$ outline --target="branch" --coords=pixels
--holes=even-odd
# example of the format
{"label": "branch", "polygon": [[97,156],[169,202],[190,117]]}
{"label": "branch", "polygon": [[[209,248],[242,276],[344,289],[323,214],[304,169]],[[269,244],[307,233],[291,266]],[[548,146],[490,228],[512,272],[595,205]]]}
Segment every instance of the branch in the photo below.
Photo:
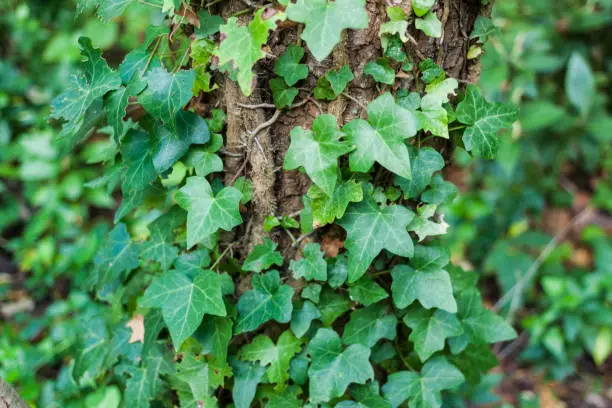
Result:
{"label": "branch", "polygon": [[30,408],[28,404],[22,399],[16,391],[11,385],[7,383],[0,377],[0,408]]}

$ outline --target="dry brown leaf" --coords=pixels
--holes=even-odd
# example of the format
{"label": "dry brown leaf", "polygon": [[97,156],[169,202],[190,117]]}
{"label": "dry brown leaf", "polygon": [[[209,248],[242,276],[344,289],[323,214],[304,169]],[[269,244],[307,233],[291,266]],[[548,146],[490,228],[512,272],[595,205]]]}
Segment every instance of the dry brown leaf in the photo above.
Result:
{"label": "dry brown leaf", "polygon": [[131,329],[131,334],[130,338],[128,342],[129,344],[134,343],[139,341],[144,343],[144,333],[145,335],[144,318],[142,314],[138,314],[125,324],[125,326]]}

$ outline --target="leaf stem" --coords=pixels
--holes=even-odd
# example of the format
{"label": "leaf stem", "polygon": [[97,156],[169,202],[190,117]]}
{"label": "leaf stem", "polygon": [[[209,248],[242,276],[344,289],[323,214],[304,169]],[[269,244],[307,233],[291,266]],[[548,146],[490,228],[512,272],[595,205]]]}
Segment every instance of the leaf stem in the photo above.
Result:
{"label": "leaf stem", "polygon": [[209,268],[212,270],[216,267],[217,267],[220,262],[225,256],[230,249],[235,245],[235,242],[229,245],[226,248],[215,261],[211,267]]}
{"label": "leaf stem", "polygon": [[158,37],[158,38],[153,50],[152,51],[149,57],[145,66],[141,72],[140,77],[141,78],[143,78],[144,73],[145,73],[149,66],[151,62],[153,57],[156,53],[159,46],[161,42],[162,36]]}

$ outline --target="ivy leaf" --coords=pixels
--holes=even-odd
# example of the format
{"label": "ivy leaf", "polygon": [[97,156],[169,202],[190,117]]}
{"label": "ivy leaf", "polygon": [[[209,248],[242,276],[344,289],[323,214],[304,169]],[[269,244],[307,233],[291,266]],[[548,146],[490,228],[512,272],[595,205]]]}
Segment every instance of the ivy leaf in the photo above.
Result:
{"label": "ivy leaf", "polygon": [[362,202],[350,205],[344,216],[338,222],[347,232],[347,238],[345,243],[349,256],[348,275],[349,283],[357,281],[365,272],[376,256],[384,249],[401,256],[412,257],[414,249],[412,241],[406,229],[414,217],[414,213],[402,206],[393,205],[381,209],[372,198],[368,197]]}
{"label": "ivy leaf", "polygon": [[393,68],[389,65],[389,61],[385,58],[378,58],[374,61],[370,61],[365,67],[363,73],[369,75],[373,77],[375,81],[389,85],[393,85],[395,81],[395,72]]}
{"label": "ivy leaf", "polygon": [[289,285],[281,285],[280,277],[278,271],[274,270],[262,275],[253,275],[251,279],[253,289],[243,294],[240,298],[236,307],[238,314],[238,319],[234,328],[235,335],[248,331],[252,331],[269,320],[274,320],[281,323],[289,323],[293,307],[291,301],[294,291]]}
{"label": "ivy leaf", "polygon": [[295,3],[290,3],[287,8],[287,15],[290,20],[305,24],[305,28],[301,37],[307,44],[310,51],[317,60],[321,61],[329,55],[334,47],[340,40],[341,33],[345,28],[362,29],[367,28],[369,19],[365,7],[365,0],[337,0],[333,1],[323,0],[299,0]]}
{"label": "ivy leaf", "polygon": [[154,167],[151,152],[151,143],[149,135],[140,131],[130,130],[126,135],[120,149],[125,169],[122,184],[123,194],[140,191],[148,187],[157,178],[157,173]]}
{"label": "ivy leaf", "polygon": [[336,96],[340,95],[345,89],[348,84],[354,79],[354,76],[350,69],[348,65],[343,65],[340,69],[336,70],[331,70],[326,73],[325,77],[328,81],[330,85],[332,90]]}
{"label": "ivy leaf", "polygon": [[434,135],[449,139],[448,126],[448,115],[446,109],[441,106],[449,101],[448,94],[454,95],[459,83],[453,78],[448,78],[442,81],[439,81],[428,84],[426,88],[426,95],[422,98],[421,107],[421,111],[419,115],[421,127],[426,131],[430,131]]}
{"label": "ivy leaf", "polygon": [[318,303],[320,299],[320,295],[322,288],[323,287],[319,284],[314,283],[308,285],[304,287],[301,293],[301,297],[305,299],[309,299],[313,301],[314,303]]}
{"label": "ivy leaf", "polygon": [[108,240],[105,246],[100,249],[96,257],[95,263],[100,269],[100,276],[97,284],[112,283],[123,280],[122,274],[139,266],[138,257],[138,252],[136,246],[131,239],[126,227],[125,223],[118,223],[109,234]]}
{"label": "ivy leaf", "polygon": [[159,227],[151,228],[151,235],[149,240],[142,245],[140,249],[141,251],[140,255],[144,259],[159,262],[163,270],[168,270],[172,265],[174,261],[178,256],[178,249],[172,245],[172,234],[167,233]]}
{"label": "ivy leaf", "polygon": [[275,390],[283,390],[285,382],[290,378],[288,372],[291,359],[301,350],[301,342],[288,330],[280,334],[276,346],[269,337],[262,335],[255,337],[251,343],[242,347],[239,353],[239,358],[245,360],[254,362],[258,361],[265,366],[269,366],[266,372],[268,381],[277,384]]}
{"label": "ivy leaf", "polygon": [[187,71],[183,70],[176,73],[169,73],[162,67],[150,69],[147,73],[145,79],[147,86],[138,99],[142,106],[151,116],[161,121],[174,133],[177,131],[176,116],[179,111],[189,102],[193,95],[191,89],[195,79],[195,72],[191,70]]}
{"label": "ivy leaf", "polygon": [[225,187],[215,195],[209,183],[204,177],[192,176],[187,179],[187,184],[176,193],[175,198],[178,204],[188,212],[187,221],[187,244],[189,248],[209,237],[220,229],[228,231],[243,222],[239,212],[239,205],[242,195],[239,191],[232,187]]}
{"label": "ivy leaf", "polygon": [[323,253],[320,249],[320,244],[311,242],[305,245],[302,250],[303,258],[297,261],[291,260],[289,267],[296,279],[303,278],[307,281],[313,280],[326,281],[327,279],[327,264],[323,257]]}
{"label": "ivy leaf", "polygon": [[111,92],[106,101],[106,107],[108,122],[113,128],[114,141],[118,142],[124,133],[125,127],[123,118],[126,114],[126,109],[128,105],[129,97],[138,95],[143,89],[146,84],[141,81],[132,81],[125,87],[121,87],[117,90]]}
{"label": "ivy leaf", "polygon": [[62,136],[70,137],[76,134],[84,124],[86,113],[94,101],[98,100],[103,97],[106,93],[116,89],[121,85],[121,79],[119,73],[111,69],[101,55],[101,50],[93,48],[91,40],[86,37],[80,37],[79,42],[81,53],[85,58],[81,71],[70,79],[71,86],[58,96],[51,102],[52,112],[49,117],[60,120],[65,120],[62,130]]}
{"label": "ivy leaf", "polygon": [[222,34],[225,38],[221,43],[216,53],[221,70],[226,71],[233,69],[237,71],[237,81],[245,96],[249,96],[253,90],[255,78],[252,68],[257,61],[265,57],[265,52],[261,49],[268,39],[268,31],[276,29],[276,23],[285,19],[285,13],[269,8],[260,8],[247,26],[238,26],[236,17],[230,17],[226,24],[222,25],[220,29]]}
{"label": "ivy leaf", "polygon": [[205,320],[200,330],[196,332],[195,336],[203,347],[202,353],[211,355],[209,362],[209,383],[211,388],[217,388],[223,385],[223,379],[225,375],[225,371],[216,369],[215,367],[227,367],[227,359],[228,349],[232,336],[232,328],[233,324],[232,319],[219,317],[213,317]]}
{"label": "ivy leaf", "polygon": [[141,367],[131,370],[131,377],[126,382],[126,387],[124,393],[124,402],[129,406],[135,408],[146,408],[150,406],[150,400],[155,396],[153,382],[146,367]]}
{"label": "ivy leaf", "polygon": [[402,190],[406,199],[416,197],[430,184],[433,173],[440,170],[444,167],[444,159],[436,150],[430,147],[426,147],[419,149],[409,144],[408,149],[412,169],[412,178],[408,179],[398,176],[395,177],[395,184],[399,186]]}
{"label": "ivy leaf", "polygon": [[303,48],[290,43],[285,52],[279,58],[275,64],[274,71],[279,76],[283,77],[287,85],[292,86],[300,80],[305,79],[308,75],[308,65],[300,63],[305,53]]}
{"label": "ivy leaf", "polygon": [[254,246],[254,249],[249,254],[242,267],[243,270],[259,273],[260,272],[267,269],[274,264],[282,266],[284,259],[280,252],[276,251],[277,244],[266,237],[263,244]]}
{"label": "ivy leaf", "polygon": [[313,320],[321,318],[321,313],[315,304],[309,301],[305,301],[301,308],[294,308],[291,321],[291,330],[298,338],[302,338],[310,328]]}
{"label": "ivy leaf", "polygon": [[440,20],[439,20],[434,12],[428,12],[425,16],[421,18],[417,18],[415,21],[415,27],[420,30],[424,32],[427,36],[435,38],[440,38],[442,34],[442,25]]}
{"label": "ivy leaf", "polygon": [[319,310],[321,314],[321,320],[325,326],[329,326],[339,317],[349,310],[351,306],[351,303],[347,296],[343,293],[338,293],[330,288],[326,287],[322,291],[319,303]]}
{"label": "ivy leaf", "polygon": [[390,296],[385,289],[375,282],[367,275],[359,279],[359,280],[349,287],[349,295],[352,300],[360,303],[366,306],[377,302]]}
{"label": "ivy leaf", "polygon": [[444,181],[441,175],[437,174],[438,175],[434,176],[430,186],[421,196],[422,201],[427,203],[440,204],[451,202],[456,196],[458,192],[457,187],[453,183]]}
{"label": "ivy leaf", "polygon": [[209,371],[208,364],[204,361],[197,359],[195,355],[188,353],[183,358],[176,368],[176,377],[180,380],[188,384],[192,395],[195,400],[205,401],[209,399]]}
{"label": "ivy leaf", "polygon": [[310,399],[312,403],[325,402],[343,395],[349,384],[354,383],[364,384],[368,379],[372,379],[374,375],[373,370],[369,362],[370,350],[365,346],[358,344],[351,345],[343,351],[339,336],[336,332],[330,329],[320,329],[308,345],[307,351],[311,358],[311,364],[308,370]]}
{"label": "ivy leaf", "polygon": [[332,115],[325,114],[317,116],[312,125],[312,130],[306,130],[300,127],[295,127],[291,132],[291,143],[284,160],[284,168],[288,170],[304,167],[308,175],[313,181],[318,186],[327,194],[331,196],[333,194],[338,176],[338,157],[349,152],[352,148],[345,142],[340,140],[342,136],[336,122],[336,118]]}
{"label": "ivy leaf", "polygon": [[269,83],[270,88],[272,92],[274,104],[275,104],[276,108],[281,109],[288,107],[292,105],[295,98],[299,92],[296,88],[292,87],[287,87],[284,80],[280,78],[273,78]]}
{"label": "ivy leaf", "polygon": [[470,39],[479,38],[479,42],[484,43],[489,35],[495,34],[497,30],[493,22],[490,18],[483,16],[478,16],[474,24],[474,28],[470,34]]}
{"label": "ivy leaf", "polygon": [[329,196],[317,186],[313,184],[307,192],[307,196],[310,200],[312,210],[315,224],[322,226],[333,223],[335,219],[342,218],[350,202],[360,202],[363,198],[363,192],[361,184],[352,179],[347,181],[341,181],[336,186],[332,195]]}
{"label": "ivy leaf", "polygon": [[199,19],[200,26],[195,28],[195,32],[197,36],[204,37],[208,37],[218,32],[219,32],[220,27],[224,22],[223,18],[217,15],[211,15],[206,9],[202,9],[198,11],[197,15]]}
{"label": "ivy leaf", "polygon": [[579,112],[582,116],[586,116],[590,110],[593,104],[596,87],[595,77],[588,63],[580,53],[575,51],[569,58],[565,79],[565,89],[567,97],[570,102]]}
{"label": "ivy leaf", "polygon": [[419,239],[419,243],[429,236],[445,235],[449,226],[443,219],[443,216],[440,217],[440,222],[438,223],[430,220],[434,215],[437,208],[437,204],[427,204],[417,208],[417,215],[408,226],[408,231],[414,231],[417,235]]}
{"label": "ivy leaf", "polygon": [[233,401],[236,407],[237,408],[249,408],[255,396],[258,384],[259,384],[267,369],[258,364],[254,364],[237,360],[233,360],[231,364],[233,369],[234,379],[234,386],[232,391]]}
{"label": "ivy leaf", "polygon": [[458,296],[458,303],[459,307],[458,314],[466,333],[473,343],[484,342],[489,343],[510,340],[516,337],[516,332],[503,318],[497,315],[483,306],[481,297],[476,288],[471,289],[460,293]]}
{"label": "ivy leaf", "polygon": [[464,124],[468,125],[463,135],[463,140],[466,150],[475,152],[486,158],[490,159],[494,157],[498,148],[498,143],[497,132],[502,129],[511,126],[513,122],[517,119],[518,113],[517,108],[504,104],[489,103],[482,95],[481,89],[473,85],[469,85],[466,91],[465,99],[458,104],[456,111],[458,121]]}
{"label": "ivy leaf", "polygon": [[394,314],[387,314],[387,305],[383,303],[378,303],[352,312],[350,320],[344,329],[342,340],[345,344],[361,344],[371,349],[379,340],[384,339],[393,340],[396,336],[397,319]]}
{"label": "ivy leaf", "polygon": [[443,349],[446,338],[462,335],[463,329],[456,315],[447,312],[442,310],[426,310],[419,307],[411,307],[403,318],[404,323],[412,329],[409,339],[414,343],[415,350],[422,362],[424,362],[431,357],[434,353]]}
{"label": "ivy leaf", "polygon": [[410,407],[429,408],[440,408],[442,404],[441,391],[446,389],[450,389],[459,385],[465,381],[464,377],[458,369],[447,361],[444,357],[439,356],[430,360],[424,365],[420,375],[414,372],[408,371],[403,371],[392,374],[388,377],[388,382],[382,387],[384,398],[391,402],[394,408],[402,404],[404,401],[409,400]]}
{"label": "ivy leaf", "polygon": [[102,317],[94,315],[95,316],[88,316],[87,322],[83,321],[79,323],[78,339],[81,350],[75,362],[74,371],[74,378],[78,383],[83,379],[95,379],[101,374],[105,360],[109,351],[110,346],[108,332],[105,321]]}
{"label": "ivy leaf", "polygon": [[424,15],[431,9],[435,2],[435,0],[414,0],[411,4],[414,12],[417,17],[421,17]]}
{"label": "ivy leaf", "polygon": [[396,104],[393,97],[390,93],[386,93],[367,105],[368,121],[356,118],[344,126],[342,130],[347,136],[348,141],[357,147],[349,156],[349,163],[351,171],[367,172],[371,169],[375,161],[390,171],[405,178],[410,179],[412,174],[410,167],[410,160],[405,139],[416,135],[418,120],[414,113],[407,110]]}
{"label": "ivy leaf", "polygon": [[398,308],[405,308],[417,300],[427,309],[434,307],[453,313],[457,313],[457,305],[453,296],[451,280],[448,272],[443,269],[448,263],[450,259],[449,254],[440,248],[434,247],[415,246],[414,256],[411,260],[411,266],[405,265],[398,265],[394,267],[391,274],[393,281],[391,286],[393,301]]}
{"label": "ivy leaf", "polygon": [[162,308],[162,314],[165,322],[168,327],[175,349],[179,350],[184,341],[192,335],[199,326],[205,314],[220,316],[225,316],[226,312],[221,290],[221,281],[218,274],[210,270],[203,270],[192,280],[180,271],[170,270],[160,277],[156,278],[147,289],[143,297],[140,301],[140,306]]}

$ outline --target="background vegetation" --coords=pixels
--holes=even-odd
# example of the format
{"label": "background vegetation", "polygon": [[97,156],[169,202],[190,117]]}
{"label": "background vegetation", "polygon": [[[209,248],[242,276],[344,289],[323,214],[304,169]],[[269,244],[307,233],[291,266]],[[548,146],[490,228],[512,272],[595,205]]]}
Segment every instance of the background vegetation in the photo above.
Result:
{"label": "background vegetation", "polygon": [[[444,406],[501,405],[520,407],[585,406],[610,407],[612,330],[612,183],[609,173],[612,168],[612,41],[612,1],[539,0],[533,1],[498,1],[493,14],[494,27],[487,27],[480,84],[488,100],[519,105],[520,115],[512,130],[500,136],[500,148],[495,162],[472,157],[460,147],[455,150],[452,164],[442,175],[460,188],[456,199],[443,207],[450,233],[442,237],[454,264],[479,274],[484,301],[516,328],[519,337],[494,348],[501,365],[477,383],[444,393]],[[106,377],[105,384],[74,380],[75,352],[80,346],[79,332],[95,322],[96,308],[88,291],[95,258],[111,229],[119,195],[107,186],[108,167],[102,165],[114,151],[108,138],[94,137],[74,152],[59,135],[58,124],[49,122],[51,100],[69,86],[69,76],[81,58],[78,37],[91,37],[94,47],[101,48],[110,66],[117,66],[127,52],[137,48],[156,11],[144,4],[132,4],[120,19],[104,23],[90,11],[75,18],[75,3],[59,0],[45,2],[1,0],[0,123],[0,290],[1,305],[0,376],[13,385],[27,402],[39,407],[115,407],[121,398],[123,384]],[[149,220],[143,217],[131,227],[132,236],[146,236]],[[115,370],[129,372],[130,366],[126,363]],[[99,133],[114,134],[110,126]]]}

